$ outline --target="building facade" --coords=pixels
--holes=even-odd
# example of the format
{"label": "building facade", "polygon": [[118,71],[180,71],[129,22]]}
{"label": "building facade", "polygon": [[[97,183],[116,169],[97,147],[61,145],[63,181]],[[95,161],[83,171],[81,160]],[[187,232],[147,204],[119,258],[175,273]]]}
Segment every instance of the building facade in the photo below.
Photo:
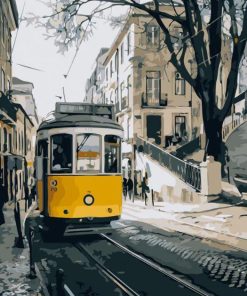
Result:
{"label": "building facade", "polygon": [[[147,139],[163,149],[171,150],[196,138],[199,137],[200,133],[202,120],[200,102],[191,87],[181,76],[170,62],[170,54],[164,43],[164,36],[156,22],[152,20],[149,16],[145,15],[137,10],[131,10],[131,14],[110,49],[104,62],[105,70],[105,79],[103,87],[104,91],[104,103],[115,103],[117,120],[124,127],[123,158],[123,163],[125,175],[133,175],[134,167],[133,163],[134,159],[135,139],[139,137]],[[193,73],[194,67],[192,54],[187,53],[184,60],[187,68]],[[177,37],[178,47],[181,40],[181,29],[177,27],[173,27],[173,36]],[[168,6],[164,9],[173,9]]]}
{"label": "building facade", "polygon": [[85,90],[85,94],[84,102],[91,103],[96,103],[103,102],[104,100],[104,92],[102,86],[103,86],[103,82],[105,79],[105,69],[103,63],[105,59],[107,54],[108,48],[101,48],[100,52],[96,58],[96,60],[93,72],[90,78],[88,79],[87,80]]}
{"label": "building facade", "polygon": [[19,165],[18,160],[11,155],[12,151],[12,142],[13,134],[16,118],[16,110],[9,100],[9,90],[11,89],[12,71],[11,32],[15,30],[18,26],[18,13],[15,0],[11,0],[7,1],[0,1],[0,205],[4,201],[10,200],[12,197],[11,193],[13,185],[12,182],[12,176],[9,169],[12,167],[12,163],[16,161],[16,164]]}
{"label": "building facade", "polygon": [[26,171],[24,172],[26,176],[29,193],[33,184],[34,163],[36,134],[39,122],[35,100],[33,94],[33,83],[22,80],[16,77],[13,77],[12,84],[12,100],[18,108],[20,115],[23,119],[16,123],[17,130],[24,129],[24,153],[26,164],[25,162]]}
{"label": "building facade", "polygon": [[[117,121],[124,127],[124,140],[122,146],[123,170],[124,177],[130,177],[140,182],[144,176],[143,172],[147,170],[137,166],[136,157],[137,142],[151,143],[154,149],[160,149],[165,152],[183,155],[183,146],[187,151],[205,147],[205,138],[200,101],[193,89],[170,62],[171,55],[164,41],[165,37],[157,22],[148,15],[137,9],[131,9],[128,18],[107,53],[103,64],[105,68],[105,79],[102,86],[103,94],[101,98],[101,103],[114,103]],[[229,50],[230,46],[226,37],[224,42],[220,75],[217,86],[217,101],[219,108],[224,104],[225,78],[230,68]],[[183,30],[174,22],[163,19],[170,31],[175,52],[179,55],[179,50],[183,44]],[[188,72],[195,78],[197,74],[197,67],[194,57],[192,48],[188,48],[184,55],[184,64]],[[153,180],[152,185],[156,184],[156,191],[160,190],[162,184],[157,185],[158,181],[162,183],[162,177],[157,180]],[[147,158],[144,163],[149,163],[147,167],[153,167],[155,163],[151,158]],[[164,9],[170,14],[174,13],[173,7],[166,5]],[[189,144],[193,147],[188,149]]]}

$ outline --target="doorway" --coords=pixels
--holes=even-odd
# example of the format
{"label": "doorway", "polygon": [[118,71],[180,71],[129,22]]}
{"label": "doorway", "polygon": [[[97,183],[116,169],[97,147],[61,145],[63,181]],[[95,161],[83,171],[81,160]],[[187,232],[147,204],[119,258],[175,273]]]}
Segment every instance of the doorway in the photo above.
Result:
{"label": "doorway", "polygon": [[147,138],[151,138],[154,139],[156,144],[160,145],[161,143],[161,116],[159,115],[147,115],[146,119],[147,121]]}

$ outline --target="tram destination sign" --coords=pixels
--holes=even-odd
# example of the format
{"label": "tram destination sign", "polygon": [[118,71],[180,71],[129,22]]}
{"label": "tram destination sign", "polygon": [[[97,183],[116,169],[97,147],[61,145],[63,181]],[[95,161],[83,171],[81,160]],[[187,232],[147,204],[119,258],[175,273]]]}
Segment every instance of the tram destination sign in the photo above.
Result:
{"label": "tram destination sign", "polygon": [[60,114],[67,114],[88,115],[94,115],[107,117],[111,119],[115,118],[114,117],[113,105],[97,104],[77,103],[56,103],[56,111],[55,109],[56,116]]}
{"label": "tram destination sign", "polygon": [[74,103],[57,103],[56,106],[56,113],[71,114],[93,114],[93,106],[88,104]]}

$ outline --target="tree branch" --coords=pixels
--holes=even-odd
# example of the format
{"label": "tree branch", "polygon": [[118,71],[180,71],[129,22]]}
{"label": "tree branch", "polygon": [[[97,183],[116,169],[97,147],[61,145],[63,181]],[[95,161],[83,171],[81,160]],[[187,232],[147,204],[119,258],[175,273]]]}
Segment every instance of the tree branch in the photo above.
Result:
{"label": "tree branch", "polygon": [[227,80],[227,85],[226,89],[225,98],[226,98],[225,103],[220,113],[220,120],[224,120],[228,113],[229,112],[234,100],[237,87],[237,82],[239,67],[242,57],[243,57],[247,39],[247,9],[245,9],[243,18],[242,31],[240,37],[235,37],[233,40],[233,46],[234,44],[231,63],[231,67]]}

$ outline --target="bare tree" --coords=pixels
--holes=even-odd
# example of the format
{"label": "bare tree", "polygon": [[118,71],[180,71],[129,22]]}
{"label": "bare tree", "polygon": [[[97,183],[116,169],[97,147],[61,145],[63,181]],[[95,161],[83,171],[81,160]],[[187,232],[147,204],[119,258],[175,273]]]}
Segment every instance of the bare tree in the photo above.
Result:
{"label": "bare tree", "polygon": [[[206,136],[206,154],[213,156],[216,160],[220,160],[222,143],[222,126],[224,120],[231,109],[236,92],[239,67],[244,55],[247,37],[247,1],[243,0],[165,0],[161,1],[157,0],[149,1],[127,0],[95,1],[91,0],[61,0],[50,4],[53,9],[53,14],[46,18],[46,27],[51,34],[46,37],[57,37],[57,45],[69,46],[74,40],[79,44],[93,32],[93,20],[98,17],[103,17],[106,11],[116,6],[127,6],[138,9],[155,20],[164,34],[164,42],[170,54],[170,61],[185,80],[190,84],[201,101],[204,127]],[[224,104],[220,107],[217,102],[217,86],[224,57],[225,41],[229,45],[227,54],[230,58],[229,67],[225,83],[224,98]],[[170,28],[173,23],[180,26],[183,31],[183,42],[179,49],[175,48],[172,34]],[[191,71],[186,66],[185,56],[188,49],[192,49],[196,65],[196,75],[192,75]],[[173,8],[172,12],[166,9],[167,5]],[[169,26],[165,20],[169,20]]]}

